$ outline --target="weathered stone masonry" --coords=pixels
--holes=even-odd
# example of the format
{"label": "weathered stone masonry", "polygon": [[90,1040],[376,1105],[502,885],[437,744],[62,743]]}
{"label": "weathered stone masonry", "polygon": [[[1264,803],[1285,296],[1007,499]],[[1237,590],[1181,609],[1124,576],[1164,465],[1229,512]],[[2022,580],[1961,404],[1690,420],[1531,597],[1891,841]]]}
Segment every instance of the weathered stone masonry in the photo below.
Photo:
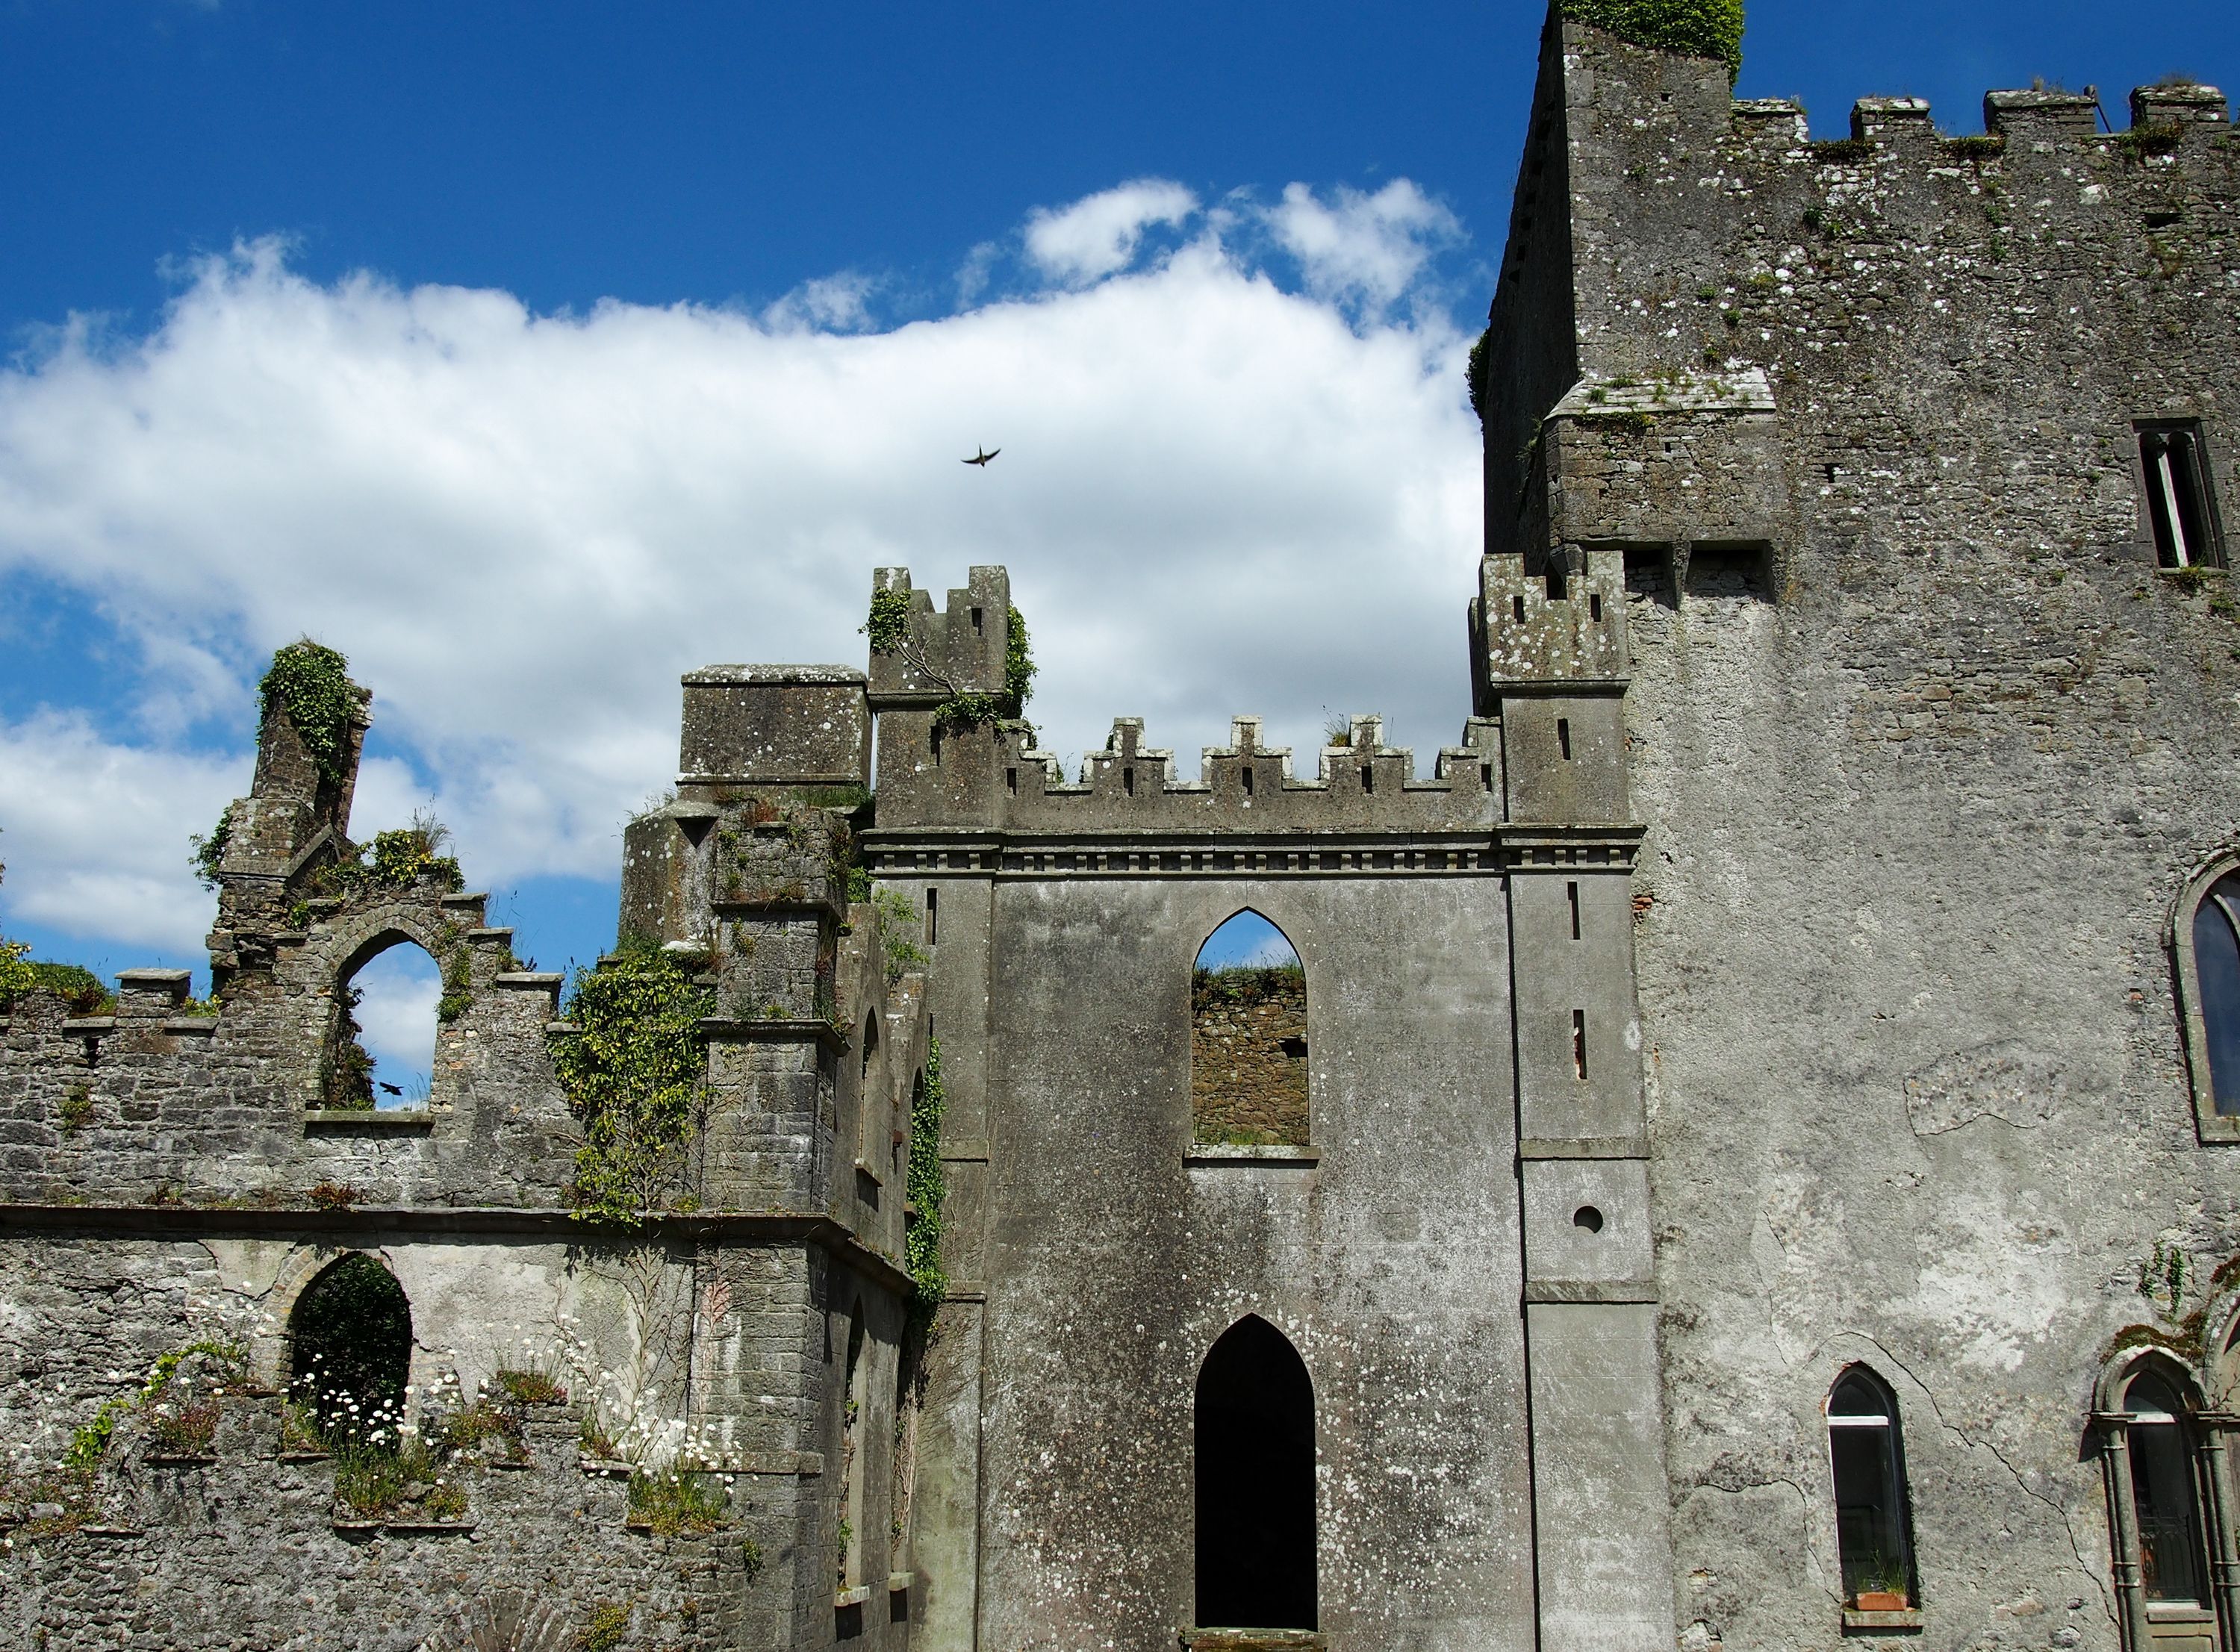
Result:
{"label": "weathered stone masonry", "polygon": [[[1324,1647],[1576,1652],[1832,1648],[1846,1638],[2197,1652],[2240,1642],[2240,1484],[2233,1477],[2240,1127],[2211,1069],[2240,1005],[2240,939],[2194,919],[2240,858],[2240,610],[2219,552],[2216,497],[2233,501],[2240,151],[2219,94],[2189,83],[2141,90],[2120,134],[2068,93],[1992,93],[1983,138],[1947,139],[1912,100],[1863,100],[1847,141],[1814,144],[1793,105],[1733,100],[1723,65],[1647,50],[1552,18],[1484,353],[1486,536],[1468,616],[1469,716],[1423,774],[1372,716],[1295,769],[1246,716],[1188,781],[1130,717],[1070,777],[1023,723],[985,715],[1005,687],[1010,591],[991,566],[937,600],[897,568],[873,576],[903,636],[853,667],[717,665],[686,676],[676,797],[628,828],[620,925],[705,987],[709,1110],[671,1186],[634,1229],[578,1221],[560,990],[443,879],[330,887],[351,789],[273,716],[221,871],[216,1018],[183,1014],[183,976],[130,972],[111,1016],[27,996],[0,1029],[0,1422],[47,1460],[158,1355],[216,1329],[250,1351],[206,1462],[162,1462],[129,1415],[84,1485],[11,1479],[3,1599],[46,1647],[463,1645],[470,1615],[537,1605],[562,1636],[625,1612],[633,1645],[740,1648]],[[530,1409],[521,1466],[470,1469],[466,1516],[370,1527],[338,1517],[332,1463],[286,1449],[279,1397],[296,1297],[346,1250],[377,1255],[412,1302],[415,1381],[489,1375],[515,1341],[565,1325],[645,1413],[688,1429],[724,1476],[725,1525],[690,1535],[634,1529],[624,1469],[583,1458],[572,1409]],[[427,1108],[377,1114],[319,1106],[350,973],[400,938],[429,949],[457,995]],[[1246,907],[1282,928],[1304,966],[1301,991],[1193,1016],[1192,965],[1207,936]],[[1305,1373],[1311,1437],[1199,1457],[1199,1428],[1240,1428],[1277,1368]],[[912,1207],[910,1129],[938,1041],[944,1199]],[[1312,1542],[1276,1588],[1250,1540],[1296,1486]],[[914,1223],[939,1222],[946,1289],[924,1322],[903,1264]],[[1282,1622],[1202,1622],[1210,1566],[1221,1599]],[[1276,1465],[1250,1484],[1209,1484],[1215,1461]]]}

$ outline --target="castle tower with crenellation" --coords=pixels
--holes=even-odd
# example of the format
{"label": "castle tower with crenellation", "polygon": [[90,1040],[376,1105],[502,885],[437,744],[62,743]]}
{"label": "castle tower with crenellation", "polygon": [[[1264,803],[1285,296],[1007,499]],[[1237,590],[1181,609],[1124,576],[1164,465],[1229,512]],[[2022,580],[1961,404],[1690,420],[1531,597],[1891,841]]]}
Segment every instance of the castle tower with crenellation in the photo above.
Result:
{"label": "castle tower with crenellation", "polygon": [[[2214,89],[2177,82],[2134,92],[2127,129],[2102,133],[2092,93],[1990,92],[1983,136],[1948,137],[1917,99],[1864,98],[1845,138],[1815,142],[1794,103],[1735,98],[1723,46],[1630,27],[1640,8],[1584,0],[1550,16],[1505,255],[1469,388],[1484,423],[1485,530],[1457,647],[1456,738],[1421,761],[1364,714],[1298,755],[1242,715],[1191,774],[1131,715],[1070,774],[1028,721],[1033,665],[1005,570],[976,566],[937,597],[901,567],[869,570],[866,666],[725,664],[685,675],[675,789],[626,827],[617,950],[571,983],[523,960],[424,823],[350,841],[350,796],[372,701],[325,649],[296,644],[267,678],[256,781],[213,849],[215,1003],[193,1003],[183,972],[129,971],[107,1006],[23,990],[0,1017],[0,1416],[28,1449],[0,1488],[0,1589],[39,1646],[787,1649],[1702,1652],[1882,1642],[2202,1652],[2240,1649],[2240,599],[2230,590],[2240,142]],[[364,1086],[352,982],[370,958],[409,944],[437,961],[443,988],[430,1094],[384,1105]]]}

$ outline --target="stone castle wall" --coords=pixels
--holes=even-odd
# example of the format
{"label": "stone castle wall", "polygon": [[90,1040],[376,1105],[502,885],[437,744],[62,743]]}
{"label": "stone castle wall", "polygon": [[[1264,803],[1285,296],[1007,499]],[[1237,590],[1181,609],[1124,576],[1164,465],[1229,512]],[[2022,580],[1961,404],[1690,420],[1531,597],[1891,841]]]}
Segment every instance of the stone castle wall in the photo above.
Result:
{"label": "stone castle wall", "polygon": [[[2240,498],[2232,456],[2240,274],[2232,250],[2240,150],[2220,108],[2196,101],[2170,126],[2146,92],[2131,132],[2097,135],[2090,102],[2053,95],[1995,95],[1990,139],[1947,140],[1905,100],[1863,103],[1850,141],[1810,143],[1793,105],[1730,103],[1722,68],[1643,50],[1572,24],[1550,33],[1563,110],[1546,141],[1568,146],[1578,376],[1517,483],[1527,496],[1488,543],[1527,563],[1566,555],[1623,578],[1633,808],[1648,827],[1635,896],[1654,1176],[1679,1642],[1689,1649],[1835,1647],[1844,1632],[1823,1402],[1847,1363],[1869,1364],[1897,1395],[1918,1552],[1918,1611],[1933,1643],[2116,1647],[2122,1638],[2094,1387],[2123,1327],[2183,1345],[2240,1234],[2228,1148],[2197,1136],[2174,986],[2171,916],[2190,876],[2240,841],[2240,636],[2225,575],[2158,572],[2143,510],[2135,420],[2201,419],[2224,499]],[[2183,1251],[2194,1282],[2173,1311],[2142,1298],[2139,1269],[2159,1249]]]}

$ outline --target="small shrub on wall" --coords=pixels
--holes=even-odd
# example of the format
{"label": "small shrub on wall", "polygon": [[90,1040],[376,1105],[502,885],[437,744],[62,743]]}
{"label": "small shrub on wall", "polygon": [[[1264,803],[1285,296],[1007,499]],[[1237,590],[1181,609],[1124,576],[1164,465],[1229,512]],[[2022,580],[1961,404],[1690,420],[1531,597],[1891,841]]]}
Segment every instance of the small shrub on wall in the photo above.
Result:
{"label": "small shrub on wall", "polygon": [[1743,0],[1563,0],[1563,15],[1569,19],[1603,29],[1636,44],[1689,56],[1717,59],[1728,66],[1730,83],[1738,73],[1744,23]]}

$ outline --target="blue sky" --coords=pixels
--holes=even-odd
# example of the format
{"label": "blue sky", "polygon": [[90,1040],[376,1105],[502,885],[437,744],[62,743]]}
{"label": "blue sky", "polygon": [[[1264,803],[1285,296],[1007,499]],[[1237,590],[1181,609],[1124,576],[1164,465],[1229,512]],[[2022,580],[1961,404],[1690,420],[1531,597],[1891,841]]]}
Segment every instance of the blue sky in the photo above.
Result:
{"label": "blue sky", "polygon": [[[1119,715],[1144,715],[1186,776],[1234,712],[1261,713],[1307,769],[1328,713],[1377,710],[1425,769],[1465,711],[1460,610],[1475,553],[1475,437],[1458,373],[1499,253],[1543,17],[1537,4],[725,7],[0,0],[0,930],[105,969],[198,957],[209,905],[186,874],[184,838],[245,785],[252,682],[271,648],[307,629],[344,650],[378,698],[357,826],[367,833],[432,800],[455,828],[470,874],[546,966],[587,961],[610,940],[617,822],[673,769],[677,673],[717,659],[853,660],[870,567],[895,561],[944,586],[977,559],[1010,563],[1045,669],[1036,710],[1051,749],[1076,763]],[[1738,92],[1802,96],[1820,136],[1841,135],[1856,96],[1925,95],[1948,130],[1977,130],[1987,87],[2095,83],[2119,126],[2129,87],[2173,70],[2240,83],[2240,24],[2230,4],[1758,4]],[[986,476],[954,464],[978,440],[1007,450]]]}

